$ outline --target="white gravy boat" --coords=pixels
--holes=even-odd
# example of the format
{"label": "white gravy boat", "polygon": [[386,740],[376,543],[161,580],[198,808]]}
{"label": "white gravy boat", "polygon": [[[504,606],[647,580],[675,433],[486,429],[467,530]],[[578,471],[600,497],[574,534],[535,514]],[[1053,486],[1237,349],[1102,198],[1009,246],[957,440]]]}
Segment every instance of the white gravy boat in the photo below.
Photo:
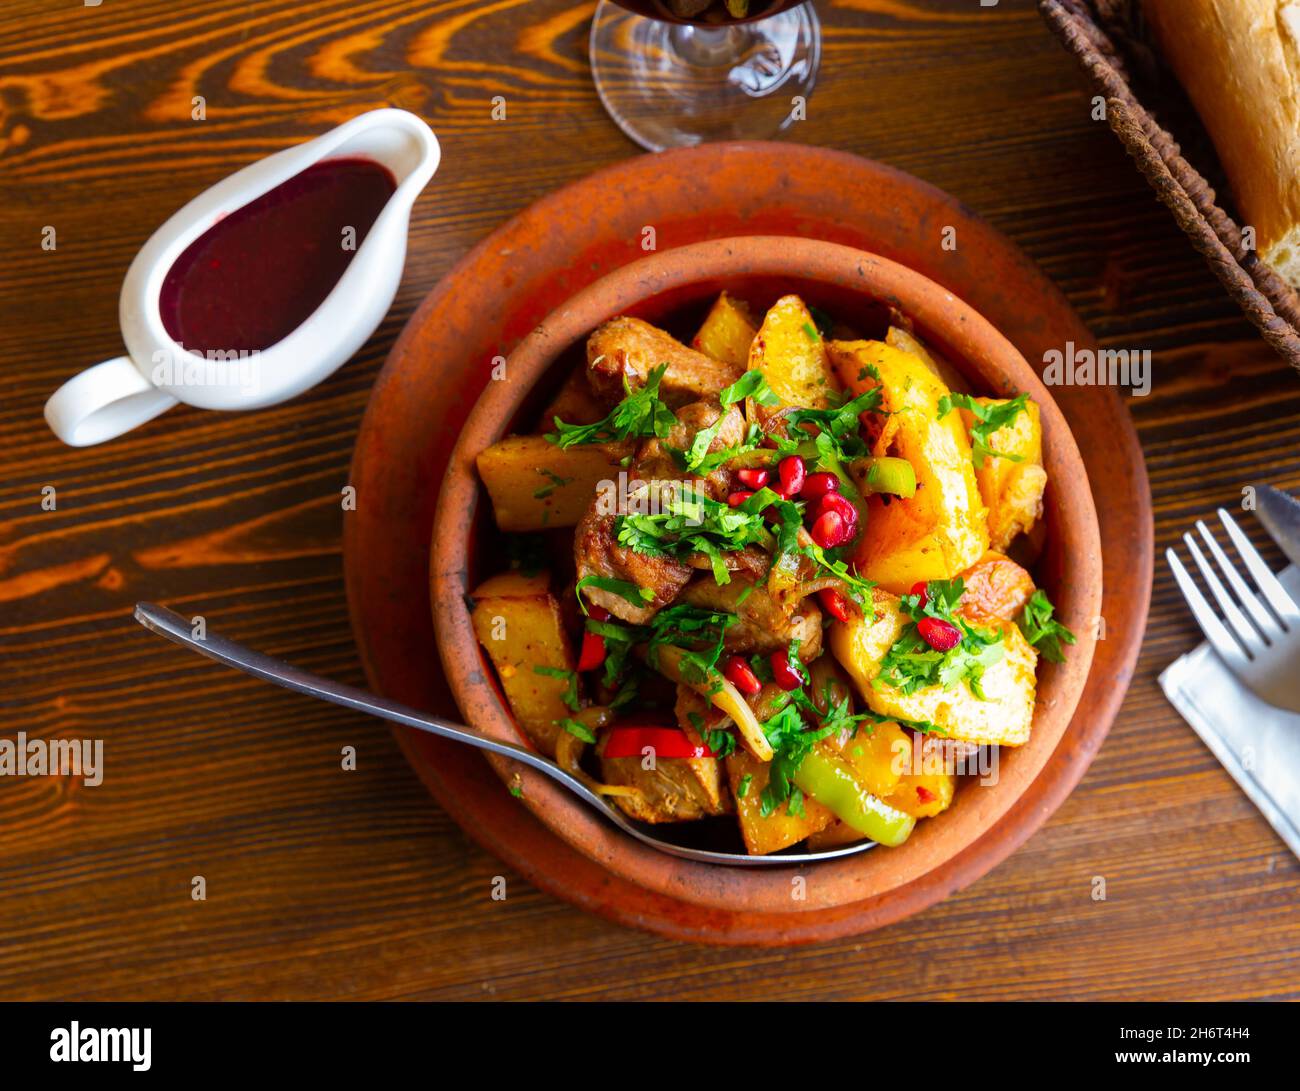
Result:
{"label": "white gravy boat", "polygon": [[[294,397],[329,376],[361,347],[388,312],[402,276],[411,205],[438,168],[440,145],[427,124],[411,112],[381,108],[359,116],[310,141],[250,164],[197,196],[168,219],[143,246],[129,268],[120,294],[120,323],[127,354],[93,366],[64,383],[45,404],[45,418],[56,435],[68,445],[87,446],[115,438],[182,401],[201,408],[227,410],[260,408]],[[212,354],[193,353],[177,343],[165,328],[160,309],[160,292],[167,273],[188,246],[223,218],[317,163],[342,158],[368,159],[386,167],[397,185],[324,301],[286,337],[247,358],[214,367]]]}

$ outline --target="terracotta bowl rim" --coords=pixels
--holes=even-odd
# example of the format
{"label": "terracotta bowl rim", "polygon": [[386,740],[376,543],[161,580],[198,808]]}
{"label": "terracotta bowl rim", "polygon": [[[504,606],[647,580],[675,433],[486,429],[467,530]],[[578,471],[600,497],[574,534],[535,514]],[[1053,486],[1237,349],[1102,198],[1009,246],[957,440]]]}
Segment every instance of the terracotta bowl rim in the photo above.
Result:
{"label": "terracotta bowl rim", "polygon": [[[661,854],[628,838],[551,780],[504,758],[488,758],[501,779],[522,784],[523,802],[553,833],[615,874],[651,890],[704,907],[772,912],[815,911],[893,894],[972,847],[999,822],[1049,762],[1066,732],[1086,682],[1095,646],[1094,621],[1101,608],[1102,557],[1096,514],[1083,460],[1055,400],[1016,348],[979,314],[942,286],[896,262],[854,247],[793,236],[742,236],[704,241],[654,253],[606,274],[557,307],[510,353],[505,366],[509,382],[489,382],[464,423],[439,494],[430,549],[430,576],[436,639],[449,687],[467,722],[499,738],[520,738],[474,636],[467,604],[468,536],[482,492],[473,461],[476,453],[505,434],[507,424],[555,359],[604,321],[662,293],[722,279],[775,278],[819,282],[890,303],[912,319],[991,395],[1027,391],[1040,407],[1044,434],[1044,461],[1050,476],[1048,504],[1062,556],[1071,560],[1057,607],[1079,636],[1064,665],[1040,665],[1033,738],[1019,750],[1033,755],[992,790],[965,790],[950,812],[922,823],[905,846],[812,865],[748,869],[701,864]],[[1012,817],[1001,844],[980,848],[995,863],[1046,821],[1048,811]],[[802,899],[792,899],[792,878],[800,874],[807,880]]]}

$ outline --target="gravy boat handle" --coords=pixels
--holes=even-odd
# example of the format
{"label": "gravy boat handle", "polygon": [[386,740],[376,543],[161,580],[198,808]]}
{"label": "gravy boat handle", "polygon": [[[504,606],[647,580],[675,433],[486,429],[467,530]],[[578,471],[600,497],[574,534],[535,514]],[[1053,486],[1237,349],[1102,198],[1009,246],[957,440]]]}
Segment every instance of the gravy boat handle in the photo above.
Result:
{"label": "gravy boat handle", "polygon": [[94,445],[119,436],[154,418],[179,402],[173,395],[152,385],[127,356],[121,356],[98,364],[81,372],[64,383],[47,401],[44,408],[45,420],[57,437],[69,446],[80,447]]}

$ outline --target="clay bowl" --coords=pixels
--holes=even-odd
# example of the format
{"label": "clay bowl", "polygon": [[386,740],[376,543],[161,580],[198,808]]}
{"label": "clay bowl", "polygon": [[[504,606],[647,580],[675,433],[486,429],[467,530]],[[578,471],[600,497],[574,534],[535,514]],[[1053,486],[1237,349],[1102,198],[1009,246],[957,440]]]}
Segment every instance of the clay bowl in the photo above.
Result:
{"label": "clay bowl", "polygon": [[[638,844],[551,781],[506,759],[489,758],[500,777],[522,783],[522,804],[570,845],[619,876],[661,894],[708,908],[775,913],[820,910],[876,897],[916,898],[913,907],[897,906],[893,918],[933,900],[908,894],[907,885],[965,850],[998,823],[1044,767],[1067,731],[1091,666],[1102,588],[1102,561],[1097,518],[1084,464],[1068,427],[1046,388],[1015,348],[981,316],[934,282],[889,260],[839,244],[785,237],[746,237],[708,241],[658,253],[619,269],[592,284],[546,318],[506,359],[505,380],[490,382],[465,423],[442,486],[432,536],[430,577],[437,642],[451,690],[468,723],[501,739],[521,739],[472,628],[466,595],[499,565],[499,537],[473,463],[476,454],[509,432],[531,428],[547,397],[582,356],[588,332],[613,316],[631,314],[660,324],[687,339],[718,292],[724,289],[763,306],[789,291],[872,335],[881,334],[891,306],[911,318],[917,334],[951,359],[980,395],[1008,396],[1027,391],[1041,408],[1049,486],[1045,501],[1047,544],[1034,572],[1079,640],[1061,664],[1040,663],[1035,727],[1029,744],[1001,752],[998,783],[986,786],[966,777],[950,810],[923,822],[905,845],[811,865],[749,869],[692,863]],[[1001,834],[1018,845],[1047,815],[1034,813],[1008,817]]]}

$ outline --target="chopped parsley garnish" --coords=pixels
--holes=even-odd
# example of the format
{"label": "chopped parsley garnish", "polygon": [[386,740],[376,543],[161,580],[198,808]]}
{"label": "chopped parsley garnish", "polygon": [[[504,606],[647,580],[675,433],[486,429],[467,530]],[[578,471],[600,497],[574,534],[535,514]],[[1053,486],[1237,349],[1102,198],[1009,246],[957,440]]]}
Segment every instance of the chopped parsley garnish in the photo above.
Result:
{"label": "chopped parsley garnish", "polygon": [[728,584],[731,578],[724,559],[725,553],[738,551],[755,544],[769,549],[773,541],[760,512],[749,510],[749,504],[735,509],[691,490],[665,490],[661,495],[657,514],[630,513],[617,517],[615,526],[618,544],[645,555],[683,558],[700,553],[709,558],[715,581],[720,585]]}
{"label": "chopped parsley garnish", "polygon": [[[964,681],[978,698],[985,699],[980,683],[985,670],[1001,660],[1005,651],[1001,632],[977,629],[953,613],[964,591],[964,582],[959,578],[950,581],[932,580],[927,585],[927,600],[922,607],[920,595],[902,596],[899,608],[912,619],[881,661],[881,670],[872,683],[876,686],[887,684],[906,695],[936,685],[948,690]],[[948,651],[940,651],[930,646],[921,635],[917,623],[927,617],[940,619],[956,627],[961,633],[961,641]]]}
{"label": "chopped parsley garnish", "polygon": [[643,607],[654,600],[655,592],[631,582],[610,577],[588,575],[577,581],[575,590],[584,614],[588,611],[581,594],[582,590],[588,587],[593,587],[613,594],[638,607]]}
{"label": "chopped parsley garnish", "polygon": [[719,395],[721,412],[714,423],[696,433],[688,451],[673,450],[673,454],[683,470],[688,473],[704,475],[743,453],[757,449],[763,437],[761,430],[753,425],[742,445],[711,453],[710,448],[720,431],[731,407],[752,396],[760,405],[769,406],[777,403],[777,396],[771,391],[761,371],[748,371],[736,382],[724,388]]}
{"label": "chopped parsley garnish", "polygon": [[580,707],[578,695],[578,677],[577,672],[555,667],[535,665],[533,669],[536,674],[566,680],[567,685],[561,699],[568,708],[573,711],[579,711]]}
{"label": "chopped parsley garnish", "polygon": [[712,753],[715,758],[721,759],[734,752],[736,748],[736,739],[732,732],[724,728],[708,729],[703,718],[698,712],[688,712],[688,719],[696,733]]}
{"label": "chopped parsley garnish", "polygon": [[1063,662],[1064,658],[1061,643],[1074,645],[1077,638],[1073,632],[1053,618],[1054,607],[1043,590],[1036,590],[1025,606],[1018,620],[1019,627],[1029,643],[1035,647],[1044,658],[1051,662]]}
{"label": "chopped parsley garnish", "polygon": [[674,605],[660,611],[650,623],[647,657],[652,666],[657,666],[658,650],[667,644],[681,651],[680,668],[684,677],[696,684],[706,683],[717,674],[717,663],[723,651],[726,631],[739,620],[734,614],[706,609],[683,603]]}
{"label": "chopped parsley garnish", "polygon": [[871,593],[874,583],[859,576],[850,570],[848,564],[834,555],[838,551],[828,551],[819,546],[806,535],[800,535],[803,525],[802,511],[799,505],[783,498],[769,487],[765,486],[757,491],[736,510],[759,515],[771,507],[778,520],[773,560],[775,566],[787,555],[800,554],[809,558],[825,573],[843,580],[845,590],[863,610],[869,621],[874,615]]}
{"label": "chopped parsley garnish", "polygon": [[566,731],[584,742],[595,743],[596,739],[594,733],[583,724],[571,718],[566,718],[561,720],[554,721]]}
{"label": "chopped parsley garnish", "polygon": [[748,794],[753,778],[752,774],[746,774],[743,775],[738,783],[734,793],[737,798],[745,798]]}
{"label": "chopped parsley garnish", "polygon": [[546,468],[538,468],[536,472],[550,480],[551,484],[543,487],[533,493],[533,499],[544,499],[550,496],[556,488],[565,486],[574,482],[576,478],[565,478]]}
{"label": "chopped parsley garnish", "polygon": [[646,630],[640,626],[633,626],[612,620],[601,621],[588,617],[585,622],[585,629],[606,639],[606,656],[603,667],[602,684],[608,688],[618,687],[616,695],[610,702],[610,707],[622,707],[635,698],[638,690],[638,679],[635,671],[628,671],[634,645],[644,639]]}
{"label": "chopped parsley garnish", "polygon": [[797,817],[802,809],[802,794],[794,784],[793,779],[804,759],[818,741],[829,736],[835,728],[825,725],[812,729],[807,728],[800,710],[801,701],[790,695],[780,709],[763,724],[764,732],[773,749],[773,757],[768,767],[769,780],[760,797],[760,813],[766,818],[776,811],[783,803],[787,804],[787,812]]}
{"label": "chopped parsley garnish", "polygon": [[815,343],[821,341],[821,336],[818,330],[810,323],[804,323],[802,326],[803,331],[810,341]]}
{"label": "chopped parsley garnish", "polygon": [[783,419],[786,425],[786,436],[773,434],[782,455],[798,452],[801,444],[815,437],[827,437],[817,448],[818,452],[831,453],[840,460],[849,460],[869,454],[868,448],[860,433],[860,417],[862,413],[879,409],[883,397],[879,387],[872,388],[836,406],[826,409],[794,408],[785,413]]}
{"label": "chopped parsley garnish", "polygon": [[623,377],[625,397],[604,419],[592,424],[567,424],[556,417],[554,421],[556,431],[545,436],[546,440],[562,448],[652,436],[665,439],[676,422],[674,414],[658,396],[659,386],[667,367],[666,363],[651,370],[644,385],[636,390],[631,389],[626,373]]}
{"label": "chopped parsley garnish", "polygon": [[974,465],[980,469],[987,457],[1002,457],[1014,462],[1022,461],[1021,456],[998,452],[992,446],[992,438],[995,433],[1013,423],[1021,412],[1027,411],[1028,394],[1024,393],[1009,401],[982,404],[968,394],[950,393],[940,399],[938,410],[940,420],[955,406],[970,412],[977,418],[970,430]]}
{"label": "chopped parsley garnish", "polygon": [[712,729],[703,735],[706,744],[716,758],[724,758],[736,751],[736,740],[733,732],[723,729]]}

